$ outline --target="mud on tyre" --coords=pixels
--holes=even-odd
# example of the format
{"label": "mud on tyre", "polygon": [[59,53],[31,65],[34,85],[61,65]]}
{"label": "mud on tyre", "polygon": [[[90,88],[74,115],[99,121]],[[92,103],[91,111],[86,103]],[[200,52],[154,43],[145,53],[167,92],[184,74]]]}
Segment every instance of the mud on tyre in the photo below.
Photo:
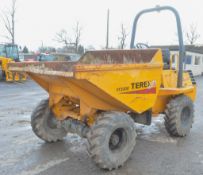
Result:
{"label": "mud on tyre", "polygon": [[115,169],[123,165],[129,157],[131,154],[133,150],[135,145],[136,133],[135,129],[134,122],[130,117],[130,116],[125,113],[121,112],[102,112],[104,113],[100,113],[96,120],[95,124],[91,127],[87,137],[89,143],[89,147],[88,150],[90,155],[96,164],[101,168],[110,170]]}

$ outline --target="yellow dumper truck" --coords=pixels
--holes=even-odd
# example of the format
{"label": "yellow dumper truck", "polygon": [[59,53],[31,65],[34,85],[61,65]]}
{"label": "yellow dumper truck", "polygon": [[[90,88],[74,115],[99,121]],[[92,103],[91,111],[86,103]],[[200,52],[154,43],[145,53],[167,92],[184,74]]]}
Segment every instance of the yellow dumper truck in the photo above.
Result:
{"label": "yellow dumper truck", "polygon": [[[76,62],[49,62],[27,63],[13,63],[9,64],[9,70],[16,72],[25,72],[44,89],[48,92],[49,98],[41,101],[33,112],[31,118],[31,123],[33,131],[38,137],[47,142],[55,142],[63,139],[67,133],[76,133],[83,137],[87,138],[89,144],[88,149],[89,154],[97,165],[101,168],[110,170],[118,168],[124,164],[131,154],[136,143],[136,137],[135,122],[150,125],[152,117],[156,117],[160,114],[165,114],[165,125],[166,129],[171,136],[175,136],[182,137],[188,134],[192,125],[194,117],[194,110],[193,103],[195,99],[196,91],[196,84],[192,72],[187,71],[183,71],[184,48],[180,20],[177,12],[173,7],[164,6],[141,11],[135,19],[133,26],[131,42],[131,49],[127,50],[109,50],[91,51],[87,52]],[[137,21],[142,14],[163,10],[168,10],[173,12],[177,20],[180,50],[179,66],[177,70],[172,69],[170,59],[170,55],[165,51],[158,48],[143,48],[141,43],[135,45],[135,36]],[[140,49],[135,49],[136,45]]]}
{"label": "yellow dumper truck", "polygon": [[16,72],[12,73],[12,72],[8,70],[8,64],[14,62],[18,62],[19,60],[18,46],[13,44],[0,44],[0,80],[12,82],[13,81],[22,81],[26,80],[26,76],[25,73],[18,73]]}

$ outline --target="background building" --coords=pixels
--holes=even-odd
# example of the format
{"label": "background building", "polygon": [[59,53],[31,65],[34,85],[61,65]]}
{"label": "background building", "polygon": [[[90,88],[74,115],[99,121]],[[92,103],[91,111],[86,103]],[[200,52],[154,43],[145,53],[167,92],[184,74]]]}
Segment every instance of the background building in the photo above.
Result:
{"label": "background building", "polygon": [[[187,70],[192,70],[192,71],[195,76],[202,75],[203,75],[203,45],[199,46],[191,45],[185,45],[186,54],[186,58],[184,64],[184,69]],[[172,59],[172,66],[175,67],[178,65],[179,51],[179,47],[176,45],[170,45],[166,46],[152,46],[155,47],[159,47],[165,49],[169,48],[170,52]]]}

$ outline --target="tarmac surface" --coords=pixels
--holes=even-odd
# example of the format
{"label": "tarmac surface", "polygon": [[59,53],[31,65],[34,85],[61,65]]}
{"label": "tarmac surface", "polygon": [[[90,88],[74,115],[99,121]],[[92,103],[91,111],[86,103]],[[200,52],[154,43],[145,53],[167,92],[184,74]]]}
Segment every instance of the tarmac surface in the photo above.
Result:
{"label": "tarmac surface", "polygon": [[51,144],[46,144],[33,134],[30,124],[30,117],[31,113],[37,104],[43,99],[48,97],[47,93],[31,80],[24,83],[8,83],[0,82],[0,175],[86,175],[171,175],[203,175],[203,77],[197,77],[196,79],[198,86],[197,99],[195,103],[195,120],[190,135],[184,138],[173,138],[169,136],[165,130],[161,116],[154,120],[151,126],[136,125],[138,134],[135,148],[130,158],[122,168],[114,171],[108,171],[100,170],[90,159],[86,151],[86,140],[79,137],[73,134],[68,134],[64,141]]}

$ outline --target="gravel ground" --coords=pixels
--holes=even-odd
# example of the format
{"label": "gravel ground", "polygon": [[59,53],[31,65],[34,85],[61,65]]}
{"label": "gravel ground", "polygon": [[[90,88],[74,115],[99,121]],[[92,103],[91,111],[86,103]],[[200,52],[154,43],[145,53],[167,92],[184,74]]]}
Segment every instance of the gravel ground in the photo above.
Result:
{"label": "gravel ground", "polygon": [[0,82],[0,169],[0,175],[48,175],[99,175],[103,174],[112,175],[160,175],[203,175],[203,88],[203,77],[197,77],[198,88],[197,97],[195,104],[195,121],[192,129],[190,135],[184,138],[173,138],[168,135],[163,125],[163,120],[161,116],[154,120],[151,126],[136,125],[138,134],[136,146],[130,158],[124,166],[117,170],[110,172],[98,169],[88,156],[85,149],[86,140],[79,137],[73,134],[69,134],[62,143],[46,144],[35,136],[32,131],[30,125],[30,116],[32,111],[39,101],[48,97],[47,93],[32,81],[28,81],[24,83],[8,83]]}

